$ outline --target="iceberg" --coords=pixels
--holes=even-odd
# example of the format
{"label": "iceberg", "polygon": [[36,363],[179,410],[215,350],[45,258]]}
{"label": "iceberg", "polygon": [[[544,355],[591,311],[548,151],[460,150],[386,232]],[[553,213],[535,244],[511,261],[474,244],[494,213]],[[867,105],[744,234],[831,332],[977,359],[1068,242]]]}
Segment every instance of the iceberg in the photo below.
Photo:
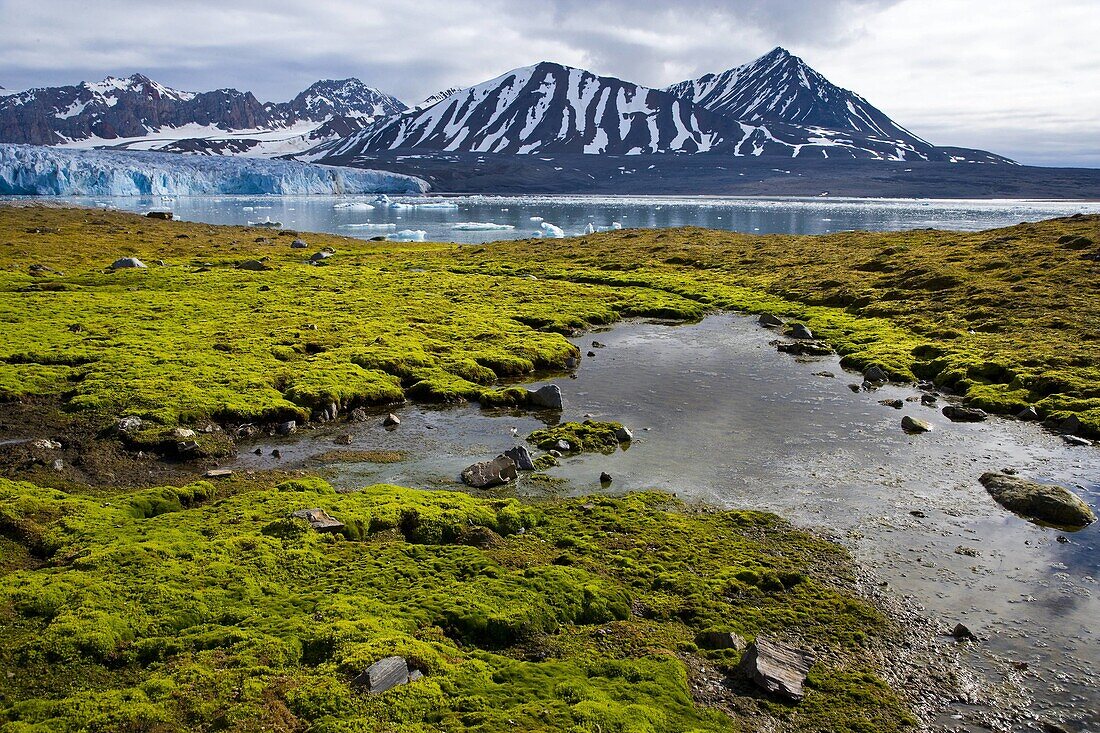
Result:
{"label": "iceberg", "polygon": [[557,226],[544,221],[541,222],[542,236],[549,238],[564,238],[564,230]]}
{"label": "iceberg", "polygon": [[377,193],[424,194],[429,188],[428,182],[414,177],[382,171],[309,164],[292,161],[128,151],[63,149],[24,145],[0,144],[0,195],[114,196],[244,194],[320,195]]}
{"label": "iceberg", "polygon": [[426,231],[422,230],[409,230],[408,229],[399,231],[394,234],[388,235],[388,238],[395,241],[412,242],[421,242],[425,241],[426,235]]}
{"label": "iceberg", "polygon": [[516,227],[512,225],[489,222],[460,222],[452,225],[452,230],[465,231],[496,231],[512,230]]}

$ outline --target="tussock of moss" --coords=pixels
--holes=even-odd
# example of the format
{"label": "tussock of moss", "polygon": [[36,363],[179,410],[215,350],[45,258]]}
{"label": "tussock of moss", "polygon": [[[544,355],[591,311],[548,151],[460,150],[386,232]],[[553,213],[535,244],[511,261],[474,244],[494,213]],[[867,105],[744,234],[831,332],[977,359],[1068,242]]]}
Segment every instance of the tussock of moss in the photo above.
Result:
{"label": "tussock of moss", "polygon": [[[739,731],[739,722],[694,705],[677,652],[701,629],[729,623],[747,637],[763,631],[793,637],[866,667],[865,650],[887,629],[882,618],[849,590],[844,552],[767,514],[747,512],[686,513],[665,494],[548,502],[538,506],[380,485],[341,495],[318,478],[300,478],[271,487],[227,482],[90,497],[0,480],[0,537],[26,551],[26,562],[0,566],[0,666],[18,673],[0,678],[0,731],[24,732],[129,730],[324,731],[530,730]],[[785,730],[819,730],[833,705],[853,720],[872,720],[892,731],[909,719],[877,678],[819,664],[805,702],[796,711],[774,710]],[[376,697],[353,688],[350,680],[376,660],[402,654],[425,678]],[[347,525],[342,535],[322,535],[287,517],[295,509],[320,507]]]}
{"label": "tussock of moss", "polygon": [[582,423],[570,422],[549,428],[533,431],[526,440],[543,450],[557,449],[560,440],[569,443],[570,449],[562,452],[569,454],[597,452],[608,454],[612,453],[618,448],[619,442],[616,434],[622,427],[621,423],[586,420]]}

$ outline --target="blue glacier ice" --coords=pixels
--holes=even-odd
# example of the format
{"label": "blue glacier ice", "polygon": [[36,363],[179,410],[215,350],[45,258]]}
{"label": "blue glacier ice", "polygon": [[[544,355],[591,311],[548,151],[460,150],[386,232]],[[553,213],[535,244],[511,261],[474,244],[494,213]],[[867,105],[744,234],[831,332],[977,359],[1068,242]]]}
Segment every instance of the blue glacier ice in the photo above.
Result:
{"label": "blue glacier ice", "polygon": [[373,193],[420,194],[430,189],[426,182],[414,177],[387,172],[310,164],[290,161],[212,156],[191,156],[167,153],[96,150],[77,150],[25,145],[0,144],[0,195],[125,196],[153,195],[264,194],[304,195],[360,194]]}

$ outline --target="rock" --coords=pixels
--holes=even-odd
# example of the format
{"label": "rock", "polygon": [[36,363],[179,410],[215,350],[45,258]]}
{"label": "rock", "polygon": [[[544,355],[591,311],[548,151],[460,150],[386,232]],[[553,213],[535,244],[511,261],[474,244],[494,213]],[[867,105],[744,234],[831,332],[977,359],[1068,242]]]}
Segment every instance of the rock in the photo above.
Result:
{"label": "rock", "polygon": [[611,475],[605,471],[600,473],[600,484],[608,484],[612,483],[613,479]]}
{"label": "rock", "polygon": [[292,241],[291,248],[296,249],[304,249],[308,247],[308,244],[303,240],[299,238]]}
{"label": "rock", "polygon": [[1028,518],[1063,527],[1084,527],[1095,521],[1096,517],[1091,508],[1081,499],[1063,487],[1037,483],[1013,476],[992,472],[981,475],[980,481],[994,500],[1009,510]]}
{"label": "rock", "polygon": [[980,557],[980,551],[975,548],[959,545],[954,549],[954,553],[962,556],[973,557]]}
{"label": "rock", "polygon": [[857,384],[849,384],[848,387],[851,391],[857,393],[861,390],[861,386]]}
{"label": "rock", "polygon": [[553,458],[557,459],[562,457],[562,452],[553,449],[548,451],[547,455]]}
{"label": "rock", "polygon": [[787,335],[796,339],[811,340],[815,338],[811,330],[803,324],[799,324],[796,323],[787,331]]}
{"label": "rock", "polygon": [[1072,415],[1060,423],[1057,428],[1060,432],[1071,435],[1075,434],[1080,430],[1081,426],[1079,418],[1076,415]]}
{"label": "rock", "polygon": [[328,515],[326,511],[320,508],[298,510],[291,513],[290,517],[306,520],[314,530],[320,532],[335,533],[342,529],[345,524]]}
{"label": "rock", "polygon": [[968,627],[961,623],[958,623],[951,632],[951,635],[958,641],[978,641],[977,637]]}
{"label": "rock", "polygon": [[353,441],[352,435],[348,434],[338,435],[333,441],[335,445],[351,445]]}
{"label": "rock", "polygon": [[252,271],[266,271],[274,269],[259,260],[247,260],[237,264],[237,269]]}
{"label": "rock", "polygon": [[906,415],[901,419],[901,425],[904,430],[909,433],[922,433],[931,431],[933,427],[929,422]]}
{"label": "rock", "polygon": [[332,257],[333,253],[326,250],[321,251],[317,252],[310,256],[309,261],[313,263],[319,262]]}
{"label": "rock", "polygon": [[189,455],[201,453],[201,448],[198,442],[194,440],[184,440],[176,443],[176,452],[180,455]]}
{"label": "rock", "polygon": [[1073,435],[1067,434],[1062,436],[1064,442],[1070,445],[1077,446],[1091,446],[1093,441]]}
{"label": "rock", "polygon": [[528,399],[531,404],[535,406],[559,411],[563,409],[563,401],[560,388],[556,385],[550,384],[535,390],[528,390]]}
{"label": "rock", "polygon": [[565,364],[566,369],[570,369],[571,370],[576,369],[579,365],[579,357],[571,356],[566,359]]}
{"label": "rock", "polygon": [[816,372],[812,375],[825,378],[835,378],[836,375],[834,373],[827,371],[819,371],[821,372]]}
{"label": "rock", "polygon": [[595,352],[590,350],[590,351],[587,352],[587,356],[590,357],[595,357],[596,355],[596,353]]}
{"label": "rock", "polygon": [[331,402],[320,410],[318,414],[318,419],[323,422],[334,421],[337,419],[339,412],[339,407],[335,402]]}
{"label": "rock", "polygon": [[151,219],[172,220],[174,216],[173,212],[169,211],[150,211],[146,213],[146,217]]}
{"label": "rock", "polygon": [[518,470],[527,471],[533,471],[535,468],[533,459],[528,449],[524,446],[516,446],[502,453],[504,456],[512,460]]}
{"label": "rock", "polygon": [[980,422],[984,421],[988,418],[988,414],[979,408],[974,408],[956,405],[947,405],[941,411],[944,416],[954,422]]}
{"label": "rock", "polygon": [[349,415],[349,419],[354,422],[364,422],[369,419],[369,415],[367,411],[364,407],[355,407]]}
{"label": "rock", "polygon": [[873,365],[864,370],[864,377],[865,381],[874,384],[882,384],[890,381],[888,376],[880,367]]}
{"label": "rock", "polygon": [[420,670],[414,669],[410,671],[408,682],[414,682],[422,678],[423,678],[424,674]]}
{"label": "rock", "polygon": [[624,426],[620,426],[616,431],[615,436],[616,440],[620,443],[626,443],[633,440],[633,434],[629,429]]}
{"label": "rock", "polygon": [[759,635],[754,642],[745,650],[739,667],[744,674],[759,687],[767,692],[795,701],[800,701],[804,697],[803,686],[809,670],[813,664],[815,658],[808,652]]}
{"label": "rock", "polygon": [[389,413],[384,419],[382,423],[384,427],[389,428],[397,427],[402,423],[399,417],[392,413]]}
{"label": "rock", "polygon": [[143,426],[143,421],[140,417],[134,416],[128,416],[120,419],[117,424],[117,430],[122,433],[133,433],[141,430]]}
{"label": "rock", "polygon": [[913,517],[922,519],[927,517],[926,513],[920,510],[912,510],[908,513]]}
{"label": "rock", "polygon": [[34,449],[41,450],[57,450],[63,447],[60,442],[46,438],[40,438],[30,441],[29,446]]}
{"label": "rock", "polygon": [[284,436],[294,434],[297,430],[297,424],[295,420],[290,420],[280,424],[277,428],[277,433]]}
{"label": "rock", "polygon": [[281,452],[280,450],[276,448],[271,451],[271,455],[273,458],[280,459],[281,457]]}
{"label": "rock", "polygon": [[194,439],[196,435],[195,431],[191,429],[177,427],[171,431],[171,438],[177,441],[182,441]]}
{"label": "rock", "polygon": [[474,488],[490,488],[509,483],[518,477],[515,460],[507,456],[502,455],[490,461],[476,463],[466,468],[461,474],[462,482]]}
{"label": "rock", "polygon": [[768,327],[779,327],[784,325],[784,321],[776,316],[769,314],[764,314],[759,317],[758,322],[761,326]]}
{"label": "rock", "polygon": [[927,406],[934,406],[937,401],[937,396],[929,394],[924,394],[920,396],[920,401],[922,405]]}
{"label": "rock", "polygon": [[606,345],[598,341],[592,341],[591,345],[592,345],[593,348],[606,348]]}
{"label": "rock", "polygon": [[891,407],[895,409],[902,409],[904,405],[904,401],[900,399],[885,399],[879,401],[879,404],[884,406]]}
{"label": "rock", "polygon": [[704,631],[696,635],[695,642],[700,648],[711,650],[722,649],[728,649],[741,650],[745,649],[747,643],[742,637],[737,634],[732,632],[712,631]]}
{"label": "rock", "polygon": [[371,694],[379,694],[410,681],[410,672],[407,662],[403,657],[392,656],[384,658],[373,664],[364,672],[352,680],[352,685],[364,688]]}
{"label": "rock", "polygon": [[1023,421],[1035,421],[1039,419],[1039,416],[1034,407],[1028,406],[1020,410],[1016,415],[1016,419]]}
{"label": "rock", "polygon": [[832,348],[820,341],[798,341],[794,342],[777,342],[776,347],[779,352],[792,354],[800,356],[827,356],[833,353]]}
{"label": "rock", "polygon": [[118,259],[111,264],[110,269],[114,270],[132,268],[147,269],[146,265],[138,259],[133,257],[125,257]]}
{"label": "rock", "polygon": [[572,451],[572,445],[568,441],[563,439],[559,439],[555,444],[555,449],[561,453],[567,453]]}
{"label": "rock", "polygon": [[210,479],[222,479],[230,477],[233,475],[233,469],[219,468],[217,469],[211,469],[204,474],[204,477]]}
{"label": "rock", "polygon": [[56,471],[62,471],[64,468],[64,461],[59,458],[52,461],[51,468]]}

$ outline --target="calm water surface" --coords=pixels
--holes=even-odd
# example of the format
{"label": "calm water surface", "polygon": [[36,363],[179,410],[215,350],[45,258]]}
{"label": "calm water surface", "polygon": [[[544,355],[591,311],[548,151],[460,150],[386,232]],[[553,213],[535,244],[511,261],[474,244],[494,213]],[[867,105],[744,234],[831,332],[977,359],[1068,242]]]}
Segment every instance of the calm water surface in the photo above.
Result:
{"label": "calm water surface", "polygon": [[[556,233],[543,225],[544,221],[567,235],[583,234],[588,228],[698,226],[747,232],[813,234],[850,230],[898,230],[931,227],[962,230],[978,230],[1079,213],[1100,213],[1100,202],[1001,200],[927,200],[899,199],[554,196],[480,196],[392,197],[387,204],[376,202],[374,196],[154,197],[99,198],[76,199],[82,203],[130,210],[171,209],[182,220],[221,224],[245,225],[251,222],[275,221],[290,229],[330,232],[356,237],[423,237],[429,241],[477,243],[509,238],[515,239]],[[477,229],[491,225],[502,228]]]}

